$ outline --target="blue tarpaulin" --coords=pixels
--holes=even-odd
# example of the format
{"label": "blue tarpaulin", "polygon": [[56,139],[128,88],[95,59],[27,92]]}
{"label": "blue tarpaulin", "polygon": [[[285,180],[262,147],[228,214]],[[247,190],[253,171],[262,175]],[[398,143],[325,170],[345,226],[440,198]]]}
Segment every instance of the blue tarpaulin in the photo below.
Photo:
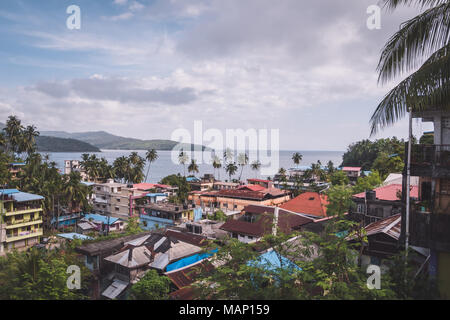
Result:
{"label": "blue tarpaulin", "polygon": [[179,260],[171,264],[167,265],[166,270],[166,272],[177,270],[195,263],[207,258],[211,256],[218,251],[217,247],[216,249],[212,250],[209,252],[196,254]]}
{"label": "blue tarpaulin", "polygon": [[285,257],[281,255],[281,262],[279,257],[275,251],[271,250],[261,255],[260,255],[258,259],[248,262],[249,266],[259,267],[260,268],[269,271],[274,271],[281,268],[283,264],[283,269],[293,269],[300,270],[302,269]]}

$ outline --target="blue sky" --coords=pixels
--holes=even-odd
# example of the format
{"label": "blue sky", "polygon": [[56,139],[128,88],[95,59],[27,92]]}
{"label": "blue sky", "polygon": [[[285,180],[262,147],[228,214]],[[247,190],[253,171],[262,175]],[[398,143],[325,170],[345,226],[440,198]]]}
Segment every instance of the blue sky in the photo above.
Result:
{"label": "blue sky", "polygon": [[[0,2],[0,120],[16,113],[26,124],[33,123],[41,130],[92,131],[103,130],[120,135],[146,139],[169,138],[176,128],[192,129],[195,120],[203,120],[205,128],[230,129],[280,129],[280,148],[294,150],[344,150],[349,143],[369,137],[369,119],[381,98],[396,82],[383,86],[377,84],[376,66],[382,46],[402,22],[418,13],[413,7],[391,12],[382,11],[382,27],[379,31],[366,29],[367,7],[377,2],[372,0],[319,0],[311,2],[292,0],[140,0],[62,1],[5,0]],[[69,30],[66,26],[66,8],[73,3],[81,8],[81,30]],[[407,123],[402,121],[382,132],[378,137],[393,136],[406,137]],[[415,135],[431,129],[429,125],[414,122]]]}

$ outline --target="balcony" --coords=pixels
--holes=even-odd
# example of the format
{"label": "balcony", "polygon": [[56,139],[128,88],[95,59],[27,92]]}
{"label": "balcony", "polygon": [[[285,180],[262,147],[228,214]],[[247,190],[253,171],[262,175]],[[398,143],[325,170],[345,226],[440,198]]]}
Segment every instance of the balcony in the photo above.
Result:
{"label": "balcony", "polygon": [[41,229],[37,229],[36,231],[32,232],[28,232],[16,235],[17,236],[7,235],[6,240],[7,243],[26,239],[43,235],[43,230]]}
{"label": "balcony", "polygon": [[24,227],[37,224],[42,224],[43,222],[44,221],[40,218],[38,219],[31,219],[17,220],[12,223],[7,223],[6,228],[7,229],[13,229],[21,227]]}
{"label": "balcony", "polygon": [[5,214],[5,216],[12,216],[22,214],[32,213],[44,210],[39,206],[27,206],[25,207],[17,207],[12,210],[14,211],[7,211]]}
{"label": "balcony", "polygon": [[411,175],[416,176],[426,176],[436,178],[441,178],[450,177],[450,145],[413,145],[411,152]]}
{"label": "balcony", "polygon": [[410,241],[411,245],[425,247],[441,251],[450,251],[450,214],[439,214],[422,211],[412,210],[410,217]]}

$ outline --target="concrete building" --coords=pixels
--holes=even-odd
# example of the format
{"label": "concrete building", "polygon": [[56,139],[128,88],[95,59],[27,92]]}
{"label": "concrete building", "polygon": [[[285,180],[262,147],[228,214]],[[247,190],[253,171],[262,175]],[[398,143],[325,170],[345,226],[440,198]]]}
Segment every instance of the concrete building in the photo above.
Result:
{"label": "concrete building", "polygon": [[[411,151],[411,176],[419,176],[419,202],[413,204],[410,211],[410,221],[409,228],[411,245],[427,248],[431,250],[428,269],[430,275],[437,279],[442,298],[450,299],[450,180],[450,111],[445,111],[413,112],[413,118],[422,118],[422,122],[432,122],[434,126],[434,144],[413,145]],[[402,216],[402,243],[404,243],[405,231],[405,219],[406,209]],[[406,170],[403,181],[403,194],[406,194]]]}
{"label": "concrete building", "polygon": [[40,238],[43,234],[42,223],[43,225],[42,212],[42,201],[45,197],[19,191],[15,189],[5,189],[0,191],[0,254],[16,249],[23,250],[32,246],[40,242]]}
{"label": "concrete building", "polygon": [[127,184],[117,183],[110,180],[108,182],[99,184],[94,184],[93,189],[94,196],[93,197],[93,209],[95,213],[126,219],[132,215],[139,214],[136,210],[136,206],[135,200],[140,197],[144,196],[148,192],[133,187],[133,185],[128,186]]}

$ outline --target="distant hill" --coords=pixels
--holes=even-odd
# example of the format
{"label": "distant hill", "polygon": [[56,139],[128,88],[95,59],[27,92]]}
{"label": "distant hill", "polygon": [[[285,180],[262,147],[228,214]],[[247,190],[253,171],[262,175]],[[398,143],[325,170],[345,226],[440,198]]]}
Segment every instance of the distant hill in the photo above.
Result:
{"label": "distant hill", "polygon": [[[41,134],[46,136],[50,136],[62,138],[69,138],[79,140],[93,145],[101,149],[131,150],[147,150],[151,149],[160,150],[171,150],[179,143],[171,140],[143,140],[132,138],[128,138],[114,135],[104,131],[72,133],[70,133],[63,131],[42,131]],[[203,146],[202,146],[203,151],[209,149]],[[189,148],[189,145],[185,146]]]}
{"label": "distant hill", "polygon": [[40,152],[100,152],[100,149],[92,145],[85,142],[74,139],[60,138],[56,137],[44,136],[38,136],[36,139],[37,151]]}
{"label": "distant hill", "polygon": [[[171,150],[179,143],[171,140],[161,140],[157,139],[153,140],[143,140],[118,136],[109,133],[104,131],[85,132],[71,133],[63,131],[40,131],[38,127],[41,135],[37,142],[39,151],[48,152],[96,152],[100,149],[125,150],[148,150],[152,149],[159,150]],[[194,145],[185,144],[183,145],[186,149],[193,148]],[[5,123],[0,123],[0,130],[5,127]],[[202,150],[210,150],[212,149],[202,146]],[[60,139],[59,140],[50,140],[51,137]],[[51,143],[55,143],[55,147],[51,147]],[[65,139],[69,139],[71,141],[66,141]],[[67,146],[63,146],[66,142]]]}

